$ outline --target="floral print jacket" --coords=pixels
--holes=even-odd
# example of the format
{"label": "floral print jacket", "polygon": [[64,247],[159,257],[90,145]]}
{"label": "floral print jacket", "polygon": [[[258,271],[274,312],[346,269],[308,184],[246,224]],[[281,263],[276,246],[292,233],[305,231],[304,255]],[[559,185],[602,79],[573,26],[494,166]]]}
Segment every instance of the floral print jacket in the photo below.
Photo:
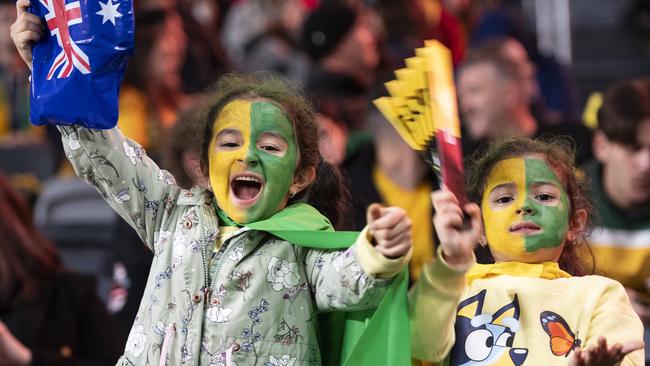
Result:
{"label": "floral print jacket", "polygon": [[[146,289],[123,355],[117,365],[300,365],[320,365],[321,358],[317,338],[317,313],[338,310],[357,310],[377,307],[390,281],[376,278],[365,272],[359,260],[360,241],[345,251],[318,250],[296,246],[264,232],[243,228],[226,234],[220,233],[211,193],[202,188],[183,190],[176,186],[172,175],[156,166],[136,143],[124,137],[118,129],[100,131],[74,126],[60,128],[66,153],[80,177],[96,187],[110,205],[131,225],[154,254]],[[223,245],[214,253],[214,245],[220,234]]]}

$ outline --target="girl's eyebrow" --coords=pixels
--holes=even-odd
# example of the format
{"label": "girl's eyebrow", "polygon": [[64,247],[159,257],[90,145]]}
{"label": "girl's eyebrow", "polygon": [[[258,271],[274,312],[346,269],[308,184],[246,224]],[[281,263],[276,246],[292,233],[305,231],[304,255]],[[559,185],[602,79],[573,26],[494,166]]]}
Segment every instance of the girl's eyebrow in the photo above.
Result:
{"label": "girl's eyebrow", "polygon": [[505,182],[507,183],[502,183],[497,185],[493,187],[491,191],[493,191],[497,189],[504,188],[513,188],[517,185],[515,183],[511,182]]}
{"label": "girl's eyebrow", "polygon": [[236,135],[240,134],[240,131],[236,129],[228,128],[221,130],[217,135],[217,136],[228,135]]}
{"label": "girl's eyebrow", "polygon": [[544,185],[551,185],[556,187],[560,187],[559,183],[549,180],[537,180],[539,181],[534,181],[530,184],[533,185],[537,185],[535,186]]}
{"label": "girl's eyebrow", "polygon": [[269,136],[272,137],[276,137],[286,141],[284,135],[283,137],[280,133],[273,131],[266,131],[262,133],[261,132],[260,137],[265,137]]}

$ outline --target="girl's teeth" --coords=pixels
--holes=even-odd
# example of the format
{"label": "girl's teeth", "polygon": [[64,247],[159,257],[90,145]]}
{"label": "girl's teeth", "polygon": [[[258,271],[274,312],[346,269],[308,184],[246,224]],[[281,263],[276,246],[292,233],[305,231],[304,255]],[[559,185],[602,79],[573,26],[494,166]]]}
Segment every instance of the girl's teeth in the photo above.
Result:
{"label": "girl's teeth", "polygon": [[259,179],[252,177],[239,177],[235,179],[239,181],[246,181],[259,182]]}

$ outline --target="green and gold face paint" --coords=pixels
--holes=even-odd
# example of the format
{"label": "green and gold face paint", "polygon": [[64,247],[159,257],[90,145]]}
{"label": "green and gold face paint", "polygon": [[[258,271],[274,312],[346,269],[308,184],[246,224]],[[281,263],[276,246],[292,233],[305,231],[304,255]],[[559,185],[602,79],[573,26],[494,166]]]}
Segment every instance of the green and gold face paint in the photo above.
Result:
{"label": "green and gold face paint", "polygon": [[257,221],[268,217],[285,207],[298,160],[298,149],[295,139],[293,125],[283,110],[271,102],[263,100],[234,100],[226,105],[221,111],[214,122],[213,134],[208,157],[210,182],[219,207],[233,220],[241,224]]}
{"label": "green and gold face paint", "polygon": [[558,248],[563,244],[569,225],[570,202],[562,184],[550,166],[542,158],[528,156],[503,160],[497,163],[491,170],[481,204],[487,239],[493,255],[502,259],[532,263],[551,260],[548,248]]}

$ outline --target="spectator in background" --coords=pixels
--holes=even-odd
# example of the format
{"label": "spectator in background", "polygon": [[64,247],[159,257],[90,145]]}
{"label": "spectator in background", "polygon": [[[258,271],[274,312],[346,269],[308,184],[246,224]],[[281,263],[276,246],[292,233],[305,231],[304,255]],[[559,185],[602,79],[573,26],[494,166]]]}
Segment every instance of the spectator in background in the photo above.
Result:
{"label": "spectator in background", "polygon": [[352,200],[352,210],[350,216],[352,226],[355,230],[364,226],[366,208],[373,202],[380,202],[386,205],[393,205],[404,209],[413,223],[412,230],[413,255],[409,265],[411,281],[417,280],[423,264],[433,259],[435,251],[434,246],[430,194],[436,186],[432,171],[418,154],[407,145],[391,125],[375,108],[371,107],[367,122],[367,129],[371,134],[372,139],[364,142],[353,151],[349,152],[341,166],[345,176]]}
{"label": "spectator in background", "polygon": [[12,365],[45,365],[49,366],[66,365],[113,365],[119,356],[119,349],[109,317],[95,293],[95,283],[90,278],[65,271],[55,248],[33,226],[29,210],[23,199],[10,187],[6,178],[0,174],[0,237],[2,241],[0,248],[0,363]]}
{"label": "spectator in background", "polygon": [[544,119],[551,123],[562,123],[578,121],[577,87],[570,71],[567,67],[559,63],[554,57],[543,55],[537,48],[536,39],[526,25],[520,10],[520,1],[502,0],[483,1],[481,14],[470,36],[470,48],[482,47],[487,40],[497,36],[511,37],[521,43],[536,69],[536,77],[539,87],[539,93],[545,107],[545,114]]}
{"label": "spectator in background", "polygon": [[[357,105],[360,109],[364,109],[368,101],[367,96],[368,89],[375,79],[380,60],[380,55],[376,37],[362,13],[352,8],[340,5],[330,4],[324,4],[309,15],[302,26],[301,39],[301,45],[314,63],[314,67],[306,83],[306,91],[319,88],[321,95],[343,95],[359,101]],[[356,123],[363,123],[360,119]]]}
{"label": "spectator in background", "polygon": [[348,143],[350,139],[348,124],[343,115],[341,107],[336,101],[328,98],[318,98],[316,104],[318,113],[316,117],[319,125],[319,148],[325,161],[336,166],[340,166],[344,161],[348,155]]}
{"label": "spectator in background", "polygon": [[515,64],[504,57],[498,52],[488,54],[479,50],[468,59],[462,66],[458,80],[459,107],[463,118],[464,126],[471,140],[493,139],[505,134],[521,136],[533,136],[537,131],[537,123],[532,114],[528,105],[527,80],[521,79]]}
{"label": "spectator in background", "polygon": [[190,95],[201,92],[210,85],[222,74],[232,70],[232,66],[219,37],[221,17],[221,11],[216,1],[209,0],[179,0],[178,9],[184,25],[184,30],[187,35],[187,44],[184,59],[180,70],[182,87],[183,92]]}
{"label": "spectator in background", "polygon": [[404,1],[378,0],[375,7],[381,16],[385,29],[386,46],[388,53],[389,63],[399,65],[390,69],[399,68],[404,58],[413,56],[413,49],[423,46],[423,41],[429,39],[437,39],[451,50],[454,65],[458,65],[464,57],[467,41],[466,35],[461,24],[454,14],[448,11],[440,0],[408,0]]}
{"label": "spectator in background", "polygon": [[620,281],[627,288],[632,304],[646,326],[646,361],[650,342],[647,329],[650,325],[650,77],[622,81],[611,87],[605,94],[603,104],[598,114],[599,125],[594,135],[593,148],[596,160],[587,165],[585,170],[592,182],[592,195],[596,210],[600,217],[600,221],[588,240],[594,254],[598,273]]}
{"label": "spectator in background", "polygon": [[320,146],[324,159],[333,165],[340,166],[348,157],[354,154],[371,140],[371,135],[366,129],[366,110],[368,101],[365,94],[353,89],[341,89],[337,94],[328,84],[314,84],[308,91],[318,111],[317,119],[320,127]]}
{"label": "spectator in background", "polygon": [[309,65],[309,60],[300,47],[298,43],[301,27],[307,12],[307,8],[303,0],[249,0],[237,2],[233,5],[226,16],[222,38],[232,59],[235,70],[243,72],[270,71],[276,72],[297,83],[302,84],[306,81]]}
{"label": "spectator in background", "polygon": [[505,54],[500,48],[489,45],[474,51],[462,66],[458,79],[458,88],[459,104],[464,129],[467,133],[463,135],[463,147],[465,155],[469,155],[480,145],[490,140],[507,136],[536,137],[567,135],[573,139],[577,152],[577,163],[583,163],[591,157],[590,140],[590,131],[581,125],[571,124],[547,124],[534,118],[530,104],[530,97],[533,89],[529,72],[524,72],[519,64],[515,62],[511,56]]}
{"label": "spectator in background", "polygon": [[467,41],[471,32],[475,25],[479,14],[480,14],[482,6],[479,1],[473,0],[442,0],[443,8],[457,18],[461,25],[464,39]]}
{"label": "spectator in background", "polygon": [[138,30],[135,35],[135,44],[136,54],[131,58],[120,93],[119,108],[120,113],[118,124],[125,134],[145,147],[152,156],[157,156],[164,147],[158,145],[165,140],[166,131],[176,120],[178,110],[191,102],[191,97],[183,92],[180,70],[184,59],[187,45],[187,36],[183,29],[183,22],[173,2],[165,7],[144,8],[136,13],[136,26]]}
{"label": "spectator in background", "polygon": [[[542,103],[539,93],[539,86],[536,77],[535,65],[531,62],[525,49],[521,43],[512,37],[502,36],[496,36],[485,40],[480,48],[476,49],[476,54],[482,54],[486,57],[491,57],[491,55],[499,55],[510,62],[514,66],[519,81],[522,85],[522,90],[531,107],[531,111],[539,122],[546,123],[543,113],[536,114],[536,108],[544,108],[538,104]],[[480,55],[474,57],[481,57]]]}

